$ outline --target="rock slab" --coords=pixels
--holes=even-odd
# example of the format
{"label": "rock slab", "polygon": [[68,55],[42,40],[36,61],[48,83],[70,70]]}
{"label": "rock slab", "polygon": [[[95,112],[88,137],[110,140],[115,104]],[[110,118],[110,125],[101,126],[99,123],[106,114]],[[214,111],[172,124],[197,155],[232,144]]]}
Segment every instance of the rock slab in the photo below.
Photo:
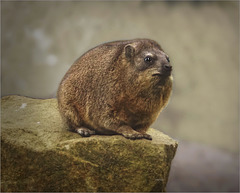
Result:
{"label": "rock slab", "polygon": [[65,129],[58,111],[56,99],[35,99],[19,96],[12,95],[1,98],[1,192],[93,192],[136,192],[165,191],[172,159],[173,159],[177,148],[177,142],[166,135],[154,129],[150,129],[148,133],[153,137],[153,141],[145,140],[137,140],[133,141],[117,135],[111,136],[101,136],[97,135],[87,138],[83,138],[78,134],[70,132]]}

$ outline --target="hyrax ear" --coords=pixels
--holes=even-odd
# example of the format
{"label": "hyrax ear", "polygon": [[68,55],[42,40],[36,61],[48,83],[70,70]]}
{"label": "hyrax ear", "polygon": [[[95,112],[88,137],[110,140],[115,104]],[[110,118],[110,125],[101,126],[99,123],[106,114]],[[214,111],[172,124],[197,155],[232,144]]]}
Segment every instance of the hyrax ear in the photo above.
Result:
{"label": "hyrax ear", "polygon": [[134,49],[133,45],[129,44],[124,47],[125,55],[127,59],[132,60],[135,54],[135,47]]}

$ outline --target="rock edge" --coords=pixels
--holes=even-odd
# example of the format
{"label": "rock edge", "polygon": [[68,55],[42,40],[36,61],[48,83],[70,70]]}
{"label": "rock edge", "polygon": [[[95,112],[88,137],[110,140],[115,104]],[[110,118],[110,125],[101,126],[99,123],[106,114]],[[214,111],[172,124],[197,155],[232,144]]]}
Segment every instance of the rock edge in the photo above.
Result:
{"label": "rock edge", "polygon": [[167,183],[171,162],[174,157],[177,147],[177,142],[166,135],[154,129],[149,129],[149,134],[153,136],[153,141],[145,140],[137,140],[133,141],[117,135],[113,136],[102,136],[98,135],[87,138],[83,138],[77,134],[67,131],[62,123],[57,107],[57,99],[35,99],[13,95],[4,97],[1,100],[1,171],[1,191],[5,192],[14,191],[37,191],[42,192],[47,191],[70,192],[126,192],[130,191],[139,192],[164,191]]}

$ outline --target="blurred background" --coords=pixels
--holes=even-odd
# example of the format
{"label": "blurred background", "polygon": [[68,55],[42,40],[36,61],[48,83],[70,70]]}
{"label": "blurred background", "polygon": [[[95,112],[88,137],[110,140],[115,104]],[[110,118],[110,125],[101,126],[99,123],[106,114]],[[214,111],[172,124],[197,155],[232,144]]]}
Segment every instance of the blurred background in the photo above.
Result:
{"label": "blurred background", "polygon": [[172,96],[169,104],[152,127],[156,128],[179,141],[179,147],[172,165],[167,191],[239,191],[239,1],[192,2],[136,1],[131,2],[95,1],[81,1],[43,2],[39,1],[17,2],[11,2],[1,2],[1,45],[2,49],[1,62],[1,96],[15,94],[38,98],[50,98],[55,97],[58,86],[62,78],[70,66],[78,57],[91,48],[108,41],[138,38],[149,38],[158,41],[169,56],[174,69],[174,86]]}

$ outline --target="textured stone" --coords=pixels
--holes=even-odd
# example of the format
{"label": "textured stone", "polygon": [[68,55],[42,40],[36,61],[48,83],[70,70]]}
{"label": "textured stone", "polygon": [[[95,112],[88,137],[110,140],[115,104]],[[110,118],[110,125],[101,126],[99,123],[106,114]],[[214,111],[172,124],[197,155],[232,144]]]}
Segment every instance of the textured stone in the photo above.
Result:
{"label": "textured stone", "polygon": [[88,138],[83,138],[77,134],[67,131],[64,127],[57,109],[57,103],[56,99],[33,99],[15,95],[2,97],[1,117],[1,191],[32,191],[83,192],[91,191],[96,192],[125,192],[132,191],[137,192],[164,191],[167,183],[171,162],[175,154],[177,147],[177,142],[166,135],[154,129],[150,129],[148,133],[152,135],[153,140],[137,140],[133,141],[117,135],[111,136],[92,136]]}

